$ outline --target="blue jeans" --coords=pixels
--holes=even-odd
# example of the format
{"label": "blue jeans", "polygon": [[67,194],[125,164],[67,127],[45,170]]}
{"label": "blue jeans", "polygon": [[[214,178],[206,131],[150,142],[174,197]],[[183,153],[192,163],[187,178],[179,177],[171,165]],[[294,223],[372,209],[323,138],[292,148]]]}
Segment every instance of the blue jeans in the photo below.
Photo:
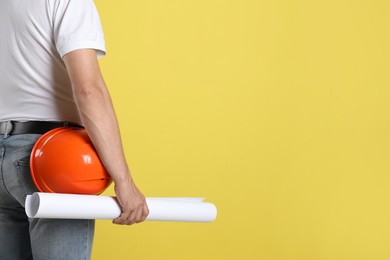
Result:
{"label": "blue jeans", "polygon": [[38,191],[33,182],[30,173],[29,164],[30,154],[34,144],[40,136],[35,134],[26,134],[24,135],[12,135],[5,138],[0,134],[0,245],[0,259],[13,260],[33,259],[38,260],[73,260],[90,259],[94,232],[94,220],[72,220],[50,219],[29,219],[26,215],[24,210],[25,200],[27,195],[32,193]]}

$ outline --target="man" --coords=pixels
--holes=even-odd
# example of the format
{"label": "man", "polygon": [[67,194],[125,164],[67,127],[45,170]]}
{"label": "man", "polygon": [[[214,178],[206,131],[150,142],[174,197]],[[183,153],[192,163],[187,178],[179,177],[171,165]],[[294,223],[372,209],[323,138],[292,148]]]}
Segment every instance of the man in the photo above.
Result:
{"label": "man", "polygon": [[0,187],[0,259],[51,259],[70,259],[74,260],[90,258],[94,227],[94,220],[74,220],[28,219],[24,212],[25,196],[37,191],[31,179],[28,162],[31,150],[36,140],[48,129],[70,124],[83,125],[88,133],[102,161],[114,182],[116,195],[122,208],[122,214],[112,222],[119,224],[134,224],[145,220],[148,210],[144,197],[132,180],[123,152],[118,125],[109,94],[99,69],[97,58],[105,55],[104,39],[98,13],[92,0],[0,0],[0,7]]}

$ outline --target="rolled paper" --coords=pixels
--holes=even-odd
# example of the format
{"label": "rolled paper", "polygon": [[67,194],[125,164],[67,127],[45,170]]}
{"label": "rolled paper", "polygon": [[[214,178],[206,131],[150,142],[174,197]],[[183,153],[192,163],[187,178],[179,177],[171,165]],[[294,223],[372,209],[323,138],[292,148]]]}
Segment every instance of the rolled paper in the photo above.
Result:
{"label": "rolled paper", "polygon": [[[25,209],[26,213],[29,218],[45,218],[68,219],[114,219],[121,215],[121,208],[115,197],[107,196],[85,195],[50,193],[45,193],[37,192],[26,197]],[[149,214],[146,221],[163,221],[186,222],[210,222],[214,221],[217,215],[217,210],[215,205],[208,202],[204,202],[202,198],[162,198],[154,197],[145,199],[149,209]]]}

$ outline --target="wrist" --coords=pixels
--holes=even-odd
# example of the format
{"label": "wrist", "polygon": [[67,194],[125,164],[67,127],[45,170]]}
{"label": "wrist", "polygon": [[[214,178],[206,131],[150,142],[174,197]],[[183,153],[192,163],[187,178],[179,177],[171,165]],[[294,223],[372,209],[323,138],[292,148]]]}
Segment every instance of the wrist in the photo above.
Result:
{"label": "wrist", "polygon": [[115,183],[116,186],[128,186],[132,184],[133,182],[131,176],[129,174],[125,174],[123,175],[115,177],[117,178],[112,178],[114,183]]}

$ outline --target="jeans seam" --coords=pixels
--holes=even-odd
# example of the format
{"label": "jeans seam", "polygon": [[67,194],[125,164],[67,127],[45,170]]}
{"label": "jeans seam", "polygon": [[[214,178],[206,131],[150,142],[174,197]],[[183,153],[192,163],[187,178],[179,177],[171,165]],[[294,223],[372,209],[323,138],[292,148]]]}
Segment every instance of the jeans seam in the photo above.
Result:
{"label": "jeans seam", "polygon": [[23,193],[23,197],[24,197],[23,199],[25,200],[27,196],[27,191],[24,184],[23,183],[22,176],[23,172],[22,174],[22,170],[21,168],[27,165],[22,165],[19,161],[17,162],[16,163],[17,171],[17,175],[19,187]]}
{"label": "jeans seam", "polygon": [[4,189],[10,196],[16,200],[16,199],[11,193],[7,187],[7,186],[4,179],[4,172],[3,168],[4,166],[4,162],[6,150],[7,149],[3,146],[1,162],[1,176],[2,184],[4,188]]}
{"label": "jeans seam", "polygon": [[31,145],[26,145],[17,150],[18,156],[19,159],[15,162],[17,176],[18,180],[18,184],[21,191],[23,195],[23,200],[24,202],[26,198],[28,194],[27,195],[27,190],[25,185],[23,182],[23,177],[22,179],[23,171],[22,167],[30,167],[30,163],[28,162],[30,161],[26,162],[21,158],[21,153],[28,151],[29,151],[29,156],[26,157],[29,158],[30,158],[31,154],[31,151],[34,145],[35,144],[29,144]]}

